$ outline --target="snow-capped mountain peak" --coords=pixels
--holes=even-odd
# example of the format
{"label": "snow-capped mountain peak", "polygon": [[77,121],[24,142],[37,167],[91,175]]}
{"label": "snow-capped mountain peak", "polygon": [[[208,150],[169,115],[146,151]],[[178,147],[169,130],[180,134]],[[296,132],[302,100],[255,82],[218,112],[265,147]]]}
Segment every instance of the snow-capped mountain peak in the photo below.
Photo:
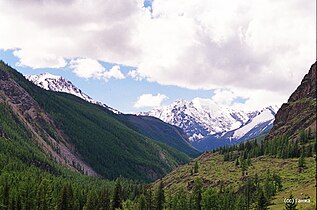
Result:
{"label": "snow-capped mountain peak", "polygon": [[[255,127],[266,124],[267,127],[264,126],[262,130],[269,129],[274,120],[275,113],[277,112],[278,108],[277,106],[270,106],[258,111],[247,111],[235,109],[231,107],[221,106],[209,99],[196,98],[191,101],[182,100],[178,100],[169,105],[156,108],[148,112],[139,113],[139,115],[146,115],[156,117],[168,123],[182,128],[192,142],[198,141],[208,136],[212,135],[220,137],[230,135],[230,139],[236,139],[241,138],[247,134]],[[257,133],[253,130],[253,134]]]}
{"label": "snow-capped mountain peak", "polygon": [[79,97],[91,103],[93,103],[97,104],[97,102],[91,98],[91,97],[84,93],[78,88],[72,84],[73,83],[60,76],[53,75],[49,73],[43,73],[45,74],[33,75],[26,75],[25,77],[30,81],[42,88],[47,90],[51,90],[57,92],[63,92],[71,94]]}
{"label": "snow-capped mountain peak", "polygon": [[83,92],[69,81],[70,80],[67,80],[61,76],[57,76],[49,73],[42,73],[44,74],[34,75],[25,75],[26,79],[27,79],[36,85],[44,89],[53,91],[58,92],[62,92],[71,94],[83,99],[84,100],[88,102],[102,106],[110,110],[115,113],[120,113],[119,111],[112,108],[100,102],[93,99],[89,96]]}
{"label": "snow-capped mountain peak", "polygon": [[193,146],[202,151],[212,150],[219,147],[229,145],[235,144],[251,139],[255,138],[267,132],[272,128],[275,117],[278,107],[276,106],[270,106],[262,109],[249,114],[249,120],[236,129],[224,132],[206,136],[192,143]]}
{"label": "snow-capped mountain peak", "polygon": [[208,135],[229,131],[238,128],[249,120],[249,112],[239,111],[233,110],[226,107],[222,107],[211,101],[213,100],[196,98],[191,101],[182,100],[178,100],[171,104],[167,106],[156,108],[148,112],[139,113],[139,115],[147,115],[159,118],[164,121],[170,124],[175,125],[183,129],[188,136],[191,141],[194,141],[202,138]]}

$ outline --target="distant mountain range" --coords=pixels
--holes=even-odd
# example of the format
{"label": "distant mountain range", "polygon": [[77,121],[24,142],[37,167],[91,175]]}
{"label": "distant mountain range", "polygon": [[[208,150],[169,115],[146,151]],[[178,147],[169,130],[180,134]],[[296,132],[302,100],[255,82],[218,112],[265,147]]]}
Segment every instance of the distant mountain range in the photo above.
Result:
{"label": "distant mountain range", "polygon": [[139,113],[139,115],[156,117],[170,124],[175,125],[183,129],[188,136],[193,146],[203,151],[210,150],[217,147],[250,139],[269,131],[272,127],[275,115],[278,109],[278,106],[272,106],[266,107],[258,111],[251,111],[235,110],[231,108],[218,105],[210,100],[199,99],[197,98],[191,101],[181,100],[175,102],[170,105],[156,108],[148,112]]}
{"label": "distant mountain range", "polygon": [[242,125],[238,128],[230,131],[211,135],[209,135],[197,141],[192,142],[193,146],[202,151],[206,151],[218,148],[218,147],[235,144],[258,137],[264,134],[267,134],[273,126],[274,118],[277,110],[272,107],[266,107],[260,111],[256,111],[254,116],[251,117],[246,123]]}
{"label": "distant mountain range", "polygon": [[[182,129],[186,134],[191,144],[201,151],[205,151],[213,149],[217,147],[239,142],[250,139],[269,131],[272,127],[272,123],[276,112],[278,108],[274,106],[264,108],[258,111],[250,111],[236,110],[228,107],[220,106],[210,100],[196,98],[193,101],[179,100],[167,106],[159,107],[147,112],[138,113],[139,116],[149,116],[157,118],[169,124],[174,125]],[[88,102],[102,106],[117,114],[122,114],[119,111],[91,98],[71,82],[60,76],[54,75],[47,73],[36,75],[24,75],[27,79],[43,89],[59,92],[69,93],[83,99]],[[127,122],[131,120],[138,126],[143,125],[143,121],[151,118],[135,118],[131,115],[130,117],[126,117]],[[196,154],[195,151],[188,150],[190,154]],[[152,123],[157,121],[151,120]]]}
{"label": "distant mountain range", "polygon": [[195,141],[203,138],[208,135],[225,132],[238,128],[249,120],[253,113],[249,113],[241,111],[239,112],[226,108],[218,106],[218,105],[210,101],[206,101],[201,99],[194,99],[193,101],[179,100],[167,106],[159,107],[152,110],[148,112],[139,113],[139,115],[150,116],[156,117],[170,124],[175,125],[183,129],[188,136],[191,141]]}

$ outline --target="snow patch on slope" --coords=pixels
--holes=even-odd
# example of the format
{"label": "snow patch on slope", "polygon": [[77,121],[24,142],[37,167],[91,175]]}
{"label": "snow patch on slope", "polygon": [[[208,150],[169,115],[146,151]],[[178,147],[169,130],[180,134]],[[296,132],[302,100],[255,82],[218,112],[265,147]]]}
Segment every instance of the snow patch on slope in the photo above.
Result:
{"label": "snow patch on slope", "polygon": [[272,124],[274,120],[274,115],[273,115],[271,110],[267,109],[262,109],[259,114],[252,119],[250,123],[248,123],[240,128],[234,131],[232,138],[237,139],[241,138],[242,137],[257,126],[258,125],[266,122],[270,122],[267,124]]}

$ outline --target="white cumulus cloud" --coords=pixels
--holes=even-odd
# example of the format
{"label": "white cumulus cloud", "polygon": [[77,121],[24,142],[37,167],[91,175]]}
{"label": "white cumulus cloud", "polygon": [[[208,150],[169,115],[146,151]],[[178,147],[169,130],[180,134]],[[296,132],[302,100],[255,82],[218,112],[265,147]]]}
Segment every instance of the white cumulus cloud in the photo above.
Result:
{"label": "white cumulus cloud", "polygon": [[134,79],[138,81],[140,81],[144,79],[144,77],[136,70],[131,70],[128,72],[128,76],[129,76]]}
{"label": "white cumulus cloud", "polygon": [[151,108],[160,106],[163,101],[169,98],[166,95],[158,93],[157,95],[148,94],[144,94],[138,97],[138,98],[134,105],[135,108],[140,108],[149,107]]}
{"label": "white cumulus cloud", "polygon": [[[68,59],[85,58],[135,67],[136,71],[128,75],[138,80],[143,79],[165,85],[172,85],[193,89],[224,89],[239,90],[252,100],[259,99],[261,104],[280,97],[280,102],[294,90],[315,59],[315,2],[310,0],[207,0],[154,0],[151,9],[144,8],[142,0],[119,0],[115,1],[93,0],[48,1],[30,0],[24,1],[12,0],[8,1],[0,0],[0,49],[14,49],[20,65],[36,68],[50,67],[56,68],[65,66]],[[96,76],[96,69],[91,68],[91,73],[78,71],[79,75],[96,77],[110,77],[100,75],[99,70]],[[256,95],[262,92],[261,99]]]}
{"label": "white cumulus cloud", "polygon": [[238,99],[238,95],[235,94],[232,90],[224,89],[216,89],[214,92],[214,94],[211,99],[216,103],[220,105],[223,105],[228,106],[232,105],[232,104],[237,97]]}
{"label": "white cumulus cloud", "polygon": [[120,71],[120,66],[116,65],[112,67],[109,71],[105,71],[103,74],[104,79],[105,78],[108,78],[123,79],[125,78],[124,74]]}
{"label": "white cumulus cloud", "polygon": [[[214,106],[214,104],[238,110],[243,110],[250,111],[259,110],[265,107],[277,105],[277,106],[281,106],[281,101],[286,102],[289,97],[279,93],[274,93],[270,91],[264,90],[252,90],[240,88],[233,89],[214,89],[214,95],[210,98],[196,98],[192,101],[200,104],[204,104],[207,106]],[[266,96],[269,100],[263,99],[263,96]]]}
{"label": "white cumulus cloud", "polygon": [[101,79],[107,80],[111,78],[120,79],[124,79],[125,77],[121,71],[120,70],[120,66],[114,65],[110,70],[106,70],[98,61],[93,59],[83,58],[84,59],[79,59],[71,60],[70,63],[70,67],[77,76],[88,79],[88,78]]}
{"label": "white cumulus cloud", "polygon": [[45,67],[54,68],[58,68],[65,67],[67,63],[66,62],[64,58],[55,54],[45,54],[39,53],[39,54],[34,52],[30,53],[26,50],[15,50],[13,54],[17,57],[19,58],[18,66],[29,66],[35,69],[38,68],[47,68]]}

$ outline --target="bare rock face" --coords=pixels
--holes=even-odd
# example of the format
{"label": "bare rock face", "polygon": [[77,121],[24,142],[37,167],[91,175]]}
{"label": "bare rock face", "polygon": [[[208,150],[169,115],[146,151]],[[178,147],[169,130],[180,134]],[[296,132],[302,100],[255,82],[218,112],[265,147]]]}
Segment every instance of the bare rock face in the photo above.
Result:
{"label": "bare rock face", "polygon": [[289,103],[298,101],[299,100],[305,98],[315,98],[316,100],[316,63],[311,66],[311,67],[308,74],[305,75],[301,83],[295,91],[290,97],[288,101]]}
{"label": "bare rock face", "polygon": [[312,65],[308,73],[304,77],[301,83],[298,87],[290,97],[287,103],[284,103],[276,114],[274,123],[269,135],[265,138],[270,139],[276,136],[285,135],[291,137],[296,137],[299,130],[311,128],[312,130],[316,130],[316,67],[316,63]]}
{"label": "bare rock face", "polygon": [[[31,131],[34,143],[40,146],[44,152],[46,152],[60,163],[65,165],[74,170],[84,172],[89,175],[97,175],[92,168],[79,158],[74,151],[74,146],[69,143],[68,138],[62,131],[58,129],[54,121],[50,117],[39,105],[26,90],[15,81],[7,71],[0,69],[0,103],[6,104],[18,118],[27,130]],[[42,125],[53,128],[56,132],[52,136]],[[6,136],[0,125],[0,136]],[[80,165],[80,170],[73,166]],[[35,163],[33,164],[39,165],[39,163]]]}

